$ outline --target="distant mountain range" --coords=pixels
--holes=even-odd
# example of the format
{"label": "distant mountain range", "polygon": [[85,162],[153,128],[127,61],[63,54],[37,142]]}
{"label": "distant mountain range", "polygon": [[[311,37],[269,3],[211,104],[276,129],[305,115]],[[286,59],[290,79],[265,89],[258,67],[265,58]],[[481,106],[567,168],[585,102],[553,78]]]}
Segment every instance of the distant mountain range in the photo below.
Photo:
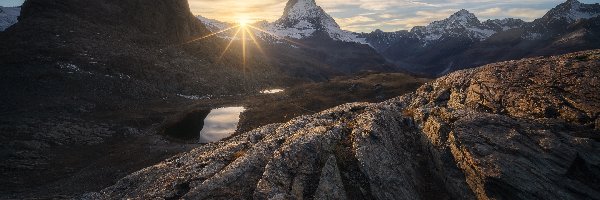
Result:
{"label": "distant mountain range", "polygon": [[[312,40],[316,38],[369,45],[390,62],[402,69],[417,73],[435,76],[442,75],[457,70],[494,62],[533,56],[562,54],[579,50],[592,49],[600,47],[600,34],[599,29],[600,4],[584,4],[576,0],[569,0],[557,6],[541,18],[531,22],[511,18],[488,20],[482,22],[472,13],[464,9],[457,12],[446,19],[433,22],[426,26],[418,26],[409,31],[385,32],[378,30],[368,33],[355,33],[342,30],[335,20],[312,0],[291,0],[287,3],[283,16],[278,20],[272,23],[260,22],[255,25],[279,37],[300,40]],[[221,30],[232,25],[214,20],[210,20],[199,16],[200,20],[204,22],[213,31]],[[268,34],[257,32],[263,39],[269,38]]]}
{"label": "distant mountain range", "polygon": [[21,8],[19,7],[1,7],[0,5],[0,31],[4,31],[7,28],[18,22],[18,18]]}
{"label": "distant mountain range", "polygon": [[600,47],[600,28],[599,24],[600,4],[583,4],[575,0],[570,0],[552,9],[543,17],[532,22],[527,22],[517,19],[489,20],[480,22],[475,15],[465,10],[461,10],[444,20],[435,22],[423,27],[415,27],[410,31],[403,31],[388,33],[377,31],[361,35],[367,42],[388,59],[407,70],[432,75],[441,75],[461,69],[473,67],[494,62],[534,56],[559,54]]}
{"label": "distant mountain range", "polygon": [[[417,26],[408,31],[385,32],[378,30],[368,33],[358,33],[342,30],[335,20],[312,0],[291,0],[287,3],[282,17],[274,22],[259,21],[255,26],[269,33],[255,31],[259,38],[272,44],[273,52],[287,52],[291,48],[298,48],[302,50],[290,50],[321,61],[309,65],[315,65],[316,74],[331,74],[348,73],[365,70],[400,70],[432,76],[439,76],[458,70],[495,62],[535,56],[554,55],[589,49],[600,48],[600,4],[584,4],[576,0],[569,0],[552,9],[541,18],[531,22],[510,18],[481,21],[472,13],[463,9],[443,20],[433,22],[426,26]],[[0,32],[16,23],[21,7],[9,8],[0,7]],[[231,24],[197,16],[211,31],[216,32],[234,26]],[[296,41],[305,45],[300,47],[283,39]],[[226,32],[218,35],[225,38],[231,37],[231,33]],[[281,60],[287,59],[284,55]],[[322,68],[327,68],[324,73]]]}

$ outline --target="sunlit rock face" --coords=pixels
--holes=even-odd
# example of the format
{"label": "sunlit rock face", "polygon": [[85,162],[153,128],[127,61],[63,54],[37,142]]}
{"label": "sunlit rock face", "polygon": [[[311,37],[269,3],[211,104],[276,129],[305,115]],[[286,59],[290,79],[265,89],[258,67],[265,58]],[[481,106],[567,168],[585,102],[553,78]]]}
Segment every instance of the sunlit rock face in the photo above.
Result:
{"label": "sunlit rock face", "polygon": [[309,116],[303,116],[286,123],[268,125],[221,142],[207,145],[127,176],[114,185],[99,192],[84,195],[83,199],[164,198],[206,199],[217,198],[246,199],[299,199],[310,198],[333,199],[590,199],[600,196],[600,187],[596,184],[600,177],[600,145],[598,141],[600,104],[598,96],[600,85],[600,51],[596,50],[554,57],[536,58],[492,64],[479,68],[456,72],[424,85],[414,93],[376,104],[360,103],[347,104]]}

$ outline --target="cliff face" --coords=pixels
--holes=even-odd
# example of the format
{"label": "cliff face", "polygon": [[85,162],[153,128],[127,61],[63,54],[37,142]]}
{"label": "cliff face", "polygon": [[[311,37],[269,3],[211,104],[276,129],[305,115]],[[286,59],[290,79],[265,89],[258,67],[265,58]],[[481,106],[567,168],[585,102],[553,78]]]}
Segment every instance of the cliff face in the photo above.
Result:
{"label": "cliff face", "polygon": [[129,34],[136,31],[140,33],[149,34],[163,40],[174,42],[184,41],[189,38],[201,34],[208,33],[203,24],[197,20],[190,11],[187,0],[173,0],[169,1],[155,0],[90,0],[86,1],[76,0],[29,0],[24,3],[20,19],[22,21],[38,21],[42,19],[51,19],[58,26],[63,27],[69,25],[70,20],[83,21],[90,21],[97,25],[101,25],[110,27],[114,30],[120,30],[117,28],[124,28],[122,34]]}
{"label": "cliff face", "polygon": [[245,133],[226,141],[207,145],[127,176],[114,185],[99,192],[84,195],[83,199],[160,198],[173,198],[200,199],[215,198],[298,199],[314,197],[320,199],[522,199],[593,199],[600,196],[600,117],[600,90],[600,51],[596,50],[553,57],[537,58],[491,64],[480,68],[456,72],[425,85],[414,93],[377,104],[355,103],[336,107],[311,116],[303,116],[283,124],[273,124]]}

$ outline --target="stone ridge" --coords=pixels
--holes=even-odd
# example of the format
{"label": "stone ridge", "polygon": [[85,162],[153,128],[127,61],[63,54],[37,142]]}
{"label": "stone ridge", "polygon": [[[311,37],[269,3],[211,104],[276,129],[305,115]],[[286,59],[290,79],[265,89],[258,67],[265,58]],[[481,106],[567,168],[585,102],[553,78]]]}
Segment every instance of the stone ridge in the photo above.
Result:
{"label": "stone ridge", "polygon": [[594,199],[600,196],[600,117],[600,49],[558,56],[503,62],[453,73],[423,86],[414,93],[376,104],[360,103],[347,104],[310,116],[299,117],[287,123],[269,125],[237,136],[229,140],[203,146],[132,174],[100,192],[82,195],[81,199],[180,199],[301,199],[305,198],[330,199]]}

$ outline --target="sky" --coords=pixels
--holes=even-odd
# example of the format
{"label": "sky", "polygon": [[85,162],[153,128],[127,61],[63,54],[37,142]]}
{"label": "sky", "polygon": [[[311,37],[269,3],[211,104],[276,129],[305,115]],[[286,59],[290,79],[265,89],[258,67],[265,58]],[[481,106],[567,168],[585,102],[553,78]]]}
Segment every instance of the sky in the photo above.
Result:
{"label": "sky", "polygon": [[6,7],[10,7],[19,6],[22,4],[23,4],[24,0],[0,0],[0,6]]}
{"label": "sky", "polygon": [[[426,25],[430,22],[446,18],[455,12],[464,8],[475,14],[480,20],[493,19],[500,19],[509,17],[522,19],[526,21],[531,21],[542,16],[550,9],[567,0],[316,0],[317,4],[333,17],[343,29],[358,32],[370,32],[376,29],[387,31],[408,30],[415,26]],[[210,18],[228,22],[235,22],[242,18],[252,21],[257,21],[261,20],[274,21],[282,15],[287,0],[188,0],[192,12],[196,15],[200,15]],[[23,0],[0,0],[0,6],[17,6],[23,3]],[[579,0],[584,3],[600,3],[600,0]]]}
{"label": "sky", "polygon": [[[415,26],[426,25],[430,22],[443,19],[463,8],[475,14],[480,20],[493,19],[500,19],[509,17],[522,19],[526,21],[532,21],[543,16],[547,11],[567,0],[316,0],[317,4],[333,17],[343,29],[358,32],[370,32],[376,29],[387,31],[408,30]],[[240,18],[248,18],[254,21],[261,20],[274,21],[282,15],[287,0],[189,0],[191,9],[194,14],[222,21],[234,22]],[[600,0],[579,0],[583,3],[599,3]]]}

